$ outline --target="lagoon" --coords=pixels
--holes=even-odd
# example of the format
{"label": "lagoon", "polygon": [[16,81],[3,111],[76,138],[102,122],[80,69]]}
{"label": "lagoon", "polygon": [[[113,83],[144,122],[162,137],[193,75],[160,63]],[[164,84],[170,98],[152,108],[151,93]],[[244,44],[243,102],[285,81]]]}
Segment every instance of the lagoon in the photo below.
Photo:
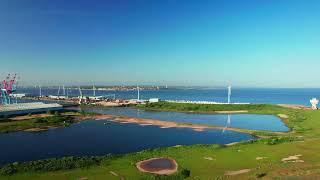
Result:
{"label": "lagoon", "polygon": [[230,115],[230,120],[228,123],[228,115],[224,114],[210,114],[188,113],[175,112],[155,111],[148,111],[135,108],[125,107],[110,108],[100,107],[85,107],[81,108],[86,111],[98,113],[103,114],[108,114],[113,115],[134,117],[138,118],[153,119],[167,121],[172,121],[182,123],[189,123],[205,125],[228,127],[245,129],[258,130],[272,131],[281,132],[286,132],[290,130],[281,119],[275,116],[271,115],[249,114],[234,114]]}
{"label": "lagoon", "polygon": [[157,126],[143,126],[136,124],[123,124],[106,120],[88,120],[62,128],[49,129],[48,131],[38,132],[17,132],[4,134],[0,134],[0,145],[1,149],[0,158],[0,164],[5,164],[18,161],[17,162],[67,156],[85,156],[113,154],[120,154],[140,151],[146,149],[172,146],[179,145],[208,144],[225,144],[252,139],[256,138],[248,134],[231,131],[213,130],[207,130],[200,132],[187,128],[170,128],[164,129]]}

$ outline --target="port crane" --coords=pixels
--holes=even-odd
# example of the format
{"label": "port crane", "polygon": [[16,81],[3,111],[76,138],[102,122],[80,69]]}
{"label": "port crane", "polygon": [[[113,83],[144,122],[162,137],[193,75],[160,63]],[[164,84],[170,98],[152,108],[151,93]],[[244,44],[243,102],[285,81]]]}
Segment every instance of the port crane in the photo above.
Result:
{"label": "port crane", "polygon": [[58,90],[58,94],[57,92],[58,96],[57,94],[59,100],[60,95],[60,91],[61,87],[59,85]]}
{"label": "port crane", "polygon": [[16,91],[17,83],[17,74],[8,74],[4,80],[2,82],[1,92],[2,100],[2,104],[11,104],[11,100],[10,95]]}

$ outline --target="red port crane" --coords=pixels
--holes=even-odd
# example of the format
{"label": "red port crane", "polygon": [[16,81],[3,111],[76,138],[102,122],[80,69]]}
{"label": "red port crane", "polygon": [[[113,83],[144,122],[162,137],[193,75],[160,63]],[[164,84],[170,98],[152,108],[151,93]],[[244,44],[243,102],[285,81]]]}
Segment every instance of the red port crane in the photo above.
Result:
{"label": "red port crane", "polygon": [[16,91],[16,84],[17,74],[8,74],[4,80],[2,82],[1,94],[2,96],[2,103],[5,104],[10,104],[10,99],[9,95]]}

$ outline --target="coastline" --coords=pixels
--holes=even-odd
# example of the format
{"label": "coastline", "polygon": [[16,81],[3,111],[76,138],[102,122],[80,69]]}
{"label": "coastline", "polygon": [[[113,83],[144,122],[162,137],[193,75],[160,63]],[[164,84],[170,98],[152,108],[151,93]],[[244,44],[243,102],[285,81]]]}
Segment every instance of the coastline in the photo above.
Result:
{"label": "coastline", "polygon": [[[251,169],[252,173],[258,173],[254,168],[256,163],[266,161],[264,160],[260,161],[261,157],[269,159],[272,158],[281,159],[291,155],[299,149],[299,154],[303,154],[303,160],[306,161],[306,157],[309,156],[304,147],[310,144],[313,144],[316,139],[312,138],[315,131],[309,129],[310,122],[306,124],[303,122],[307,121],[316,122],[317,116],[317,111],[299,110],[274,106],[270,107],[255,111],[249,110],[249,113],[266,114],[264,113],[276,115],[282,119],[287,125],[291,125],[293,131],[281,133],[255,131],[244,130],[240,129],[239,131],[244,131],[260,137],[258,140],[232,143],[221,146],[217,145],[203,145],[177,146],[147,150],[139,152],[126,154],[112,158],[107,158],[106,161],[115,161],[115,163],[121,163],[121,166],[131,169],[129,175],[112,164],[103,164],[96,166],[89,171],[95,171],[95,169],[106,168],[110,171],[117,173],[120,176],[128,178],[136,178],[141,177],[135,166],[130,165],[138,162],[149,158],[160,157],[171,157],[179,162],[179,167],[185,167],[191,165],[185,161],[185,157],[189,157],[193,161],[205,164],[211,161],[218,165],[222,165],[220,169],[214,170],[205,168],[199,164],[197,167],[191,166],[191,172],[200,177],[207,179],[212,172],[216,175],[229,176],[226,172],[241,171],[241,169]],[[204,130],[210,128],[223,128],[221,127],[210,127],[192,124],[181,124],[173,122],[162,124],[159,120],[135,118],[119,116],[96,114],[81,116],[77,116],[77,121],[94,120],[110,120],[125,123],[137,123],[141,125],[156,125],[168,128],[175,126],[186,128],[192,128],[196,130]],[[44,171],[41,176],[46,177],[50,174],[56,174],[62,177],[64,172],[76,173],[71,177],[79,177],[77,169],[73,170],[67,169],[62,169],[61,173],[57,172]],[[238,163],[235,170],[222,166],[230,160],[226,156],[234,160],[241,162],[250,162],[250,166],[247,166],[246,163]],[[23,173],[14,174],[14,177],[22,177],[24,170],[18,171]],[[195,171],[200,168],[205,172],[200,174]],[[104,173],[102,177],[108,177],[112,179],[113,175],[109,176]],[[274,162],[274,167],[279,167],[277,162]],[[240,153],[245,153],[245,156],[239,156]],[[11,168],[15,168],[13,165],[7,165]],[[300,140],[293,139],[301,136]],[[58,157],[57,161],[61,160]],[[236,131],[238,129],[232,129]]]}
{"label": "coastline", "polygon": [[[90,120],[109,120],[121,123],[133,123],[138,124],[142,126],[146,126],[151,125],[158,126],[161,128],[189,128],[200,132],[206,130],[212,129],[221,130],[228,130],[237,132],[241,133],[245,133],[261,138],[268,137],[274,135],[274,136],[281,135],[288,135],[293,131],[281,132],[274,131],[256,130],[252,130],[248,129],[227,127],[210,125],[206,125],[191,123],[182,123],[171,121],[166,121],[154,119],[139,118],[126,116],[122,116],[107,114],[99,114],[95,113],[91,114],[90,113],[84,114],[72,112],[68,112],[62,115],[64,117],[72,117],[73,122],[71,124],[76,123],[83,121]],[[59,124],[43,125],[39,127],[38,126],[34,127],[19,129],[7,132],[25,131],[28,132],[38,132],[47,130],[53,128],[58,128],[63,127],[69,124],[61,123]],[[28,121],[39,118],[43,118],[52,117],[53,115],[42,113],[44,114],[38,114],[22,116],[11,118],[15,121]],[[211,114],[234,114],[251,113],[246,110],[234,110],[232,111],[217,111]],[[279,117],[287,126],[288,119],[288,115],[284,114],[278,114],[275,116]],[[187,112],[190,113],[199,113],[197,112]]]}

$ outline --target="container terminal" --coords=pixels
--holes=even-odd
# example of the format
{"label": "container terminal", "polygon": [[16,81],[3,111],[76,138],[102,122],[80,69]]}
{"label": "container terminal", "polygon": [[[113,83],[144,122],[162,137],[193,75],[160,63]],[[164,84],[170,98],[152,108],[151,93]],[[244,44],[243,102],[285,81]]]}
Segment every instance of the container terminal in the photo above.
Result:
{"label": "container terminal", "polygon": [[57,103],[50,103],[46,104],[42,102],[20,103],[17,102],[17,99],[23,97],[23,94],[15,94],[17,86],[17,78],[18,80],[17,74],[8,74],[1,84],[1,97],[0,112],[0,116],[10,116],[27,114],[32,113],[40,113],[48,111],[59,111],[63,109],[63,106]]}
{"label": "container terminal", "polygon": [[32,113],[41,113],[49,111],[59,111],[63,110],[63,106],[59,104],[55,103],[46,104],[41,102],[33,102],[31,103],[24,103],[10,104],[0,105],[0,116],[7,116],[22,115]]}
{"label": "container terminal", "polygon": [[[96,92],[97,88],[93,85],[92,90],[93,94],[90,96],[85,96],[82,92],[82,88],[78,87],[79,96],[70,97],[68,93],[68,89],[63,86],[62,87],[59,86],[57,95],[43,95],[41,86],[39,86],[39,96],[30,96],[26,94],[20,93],[21,94],[16,93],[17,83],[17,74],[8,74],[5,80],[2,81],[1,88],[1,94],[2,104],[0,104],[0,116],[20,115],[24,114],[33,113],[39,113],[49,111],[58,111],[62,109],[67,106],[90,105],[96,105],[110,107],[120,107],[141,104],[149,102],[150,103],[155,103],[161,101],[159,98],[152,98],[148,100],[144,100],[140,99],[140,90],[144,89],[140,87],[129,87],[137,91],[137,99],[130,99],[126,100],[120,99],[116,99],[115,94],[110,94],[102,96],[96,96]],[[231,86],[228,86],[228,102],[223,103],[219,102],[199,101],[171,100],[167,100],[167,102],[183,103],[202,104],[251,104],[249,103],[231,103],[230,99],[231,97]],[[23,99],[28,100],[33,102],[31,103],[18,103],[18,99]],[[86,87],[85,90],[89,90]]]}

